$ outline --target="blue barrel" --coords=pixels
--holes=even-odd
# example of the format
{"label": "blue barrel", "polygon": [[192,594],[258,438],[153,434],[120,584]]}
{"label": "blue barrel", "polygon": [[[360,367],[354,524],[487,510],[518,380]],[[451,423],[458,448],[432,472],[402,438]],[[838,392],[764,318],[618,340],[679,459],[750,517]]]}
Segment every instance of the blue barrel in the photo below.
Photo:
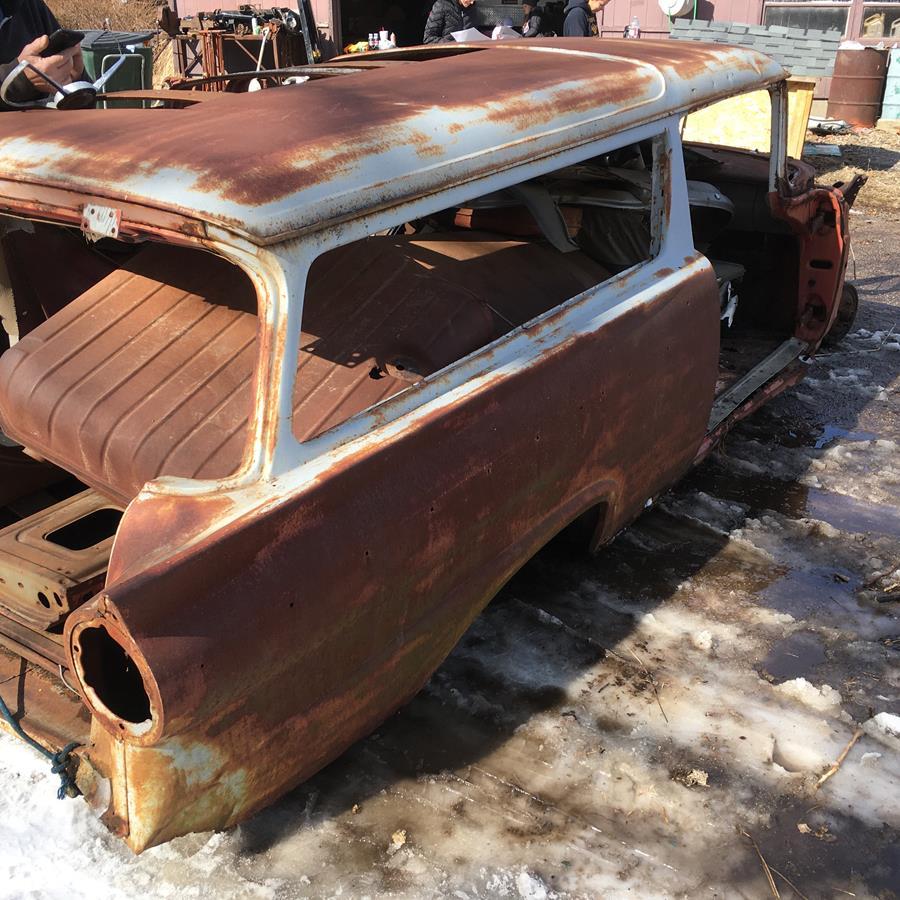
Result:
{"label": "blue barrel", "polygon": [[900,49],[892,49],[890,53],[888,72],[886,80],[886,86],[881,115],[882,118],[896,120],[900,119]]}

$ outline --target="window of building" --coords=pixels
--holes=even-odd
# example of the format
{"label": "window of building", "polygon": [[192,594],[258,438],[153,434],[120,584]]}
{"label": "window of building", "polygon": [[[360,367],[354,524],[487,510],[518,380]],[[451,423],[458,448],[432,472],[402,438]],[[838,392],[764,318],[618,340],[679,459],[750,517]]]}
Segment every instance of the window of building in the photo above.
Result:
{"label": "window of building", "polygon": [[900,2],[888,4],[864,4],[859,34],[863,37],[900,39]]}
{"label": "window of building", "polygon": [[819,0],[798,0],[790,3],[766,3],[764,14],[764,24],[807,29],[824,30],[837,30],[843,33],[846,29],[851,6],[850,2],[840,3],[836,2],[824,3]]}

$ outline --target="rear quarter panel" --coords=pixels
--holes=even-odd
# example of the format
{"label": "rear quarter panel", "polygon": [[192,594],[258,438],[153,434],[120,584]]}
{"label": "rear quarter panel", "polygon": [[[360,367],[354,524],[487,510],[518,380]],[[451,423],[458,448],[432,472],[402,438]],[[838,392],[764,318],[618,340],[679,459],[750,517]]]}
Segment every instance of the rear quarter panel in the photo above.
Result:
{"label": "rear quarter panel", "polygon": [[[129,745],[118,758],[116,778],[127,778],[131,846],[140,849],[182,833],[237,822],[315,772],[415,694],[501,585],[559,530],[595,503],[605,503],[604,535],[610,536],[639,513],[647,499],[668,486],[688,468],[706,430],[718,363],[718,293],[710,265],[698,254],[681,273],[658,267],[651,298],[591,331],[571,335],[551,346],[531,366],[497,373],[482,389],[453,404],[440,405],[424,419],[337,462],[327,473],[266,509],[249,514],[180,556],[117,582],[149,535],[163,530],[172,502],[145,494],[131,506],[117,540],[117,566],[107,590],[113,608],[141,651],[157,683],[165,714],[148,747]],[[181,521],[192,520],[183,505],[208,501],[179,498]]]}

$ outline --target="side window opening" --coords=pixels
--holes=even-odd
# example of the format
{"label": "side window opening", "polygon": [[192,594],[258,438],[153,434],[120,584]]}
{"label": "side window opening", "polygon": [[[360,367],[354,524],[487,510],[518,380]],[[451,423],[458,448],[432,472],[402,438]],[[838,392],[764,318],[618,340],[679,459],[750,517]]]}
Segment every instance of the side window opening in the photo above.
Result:
{"label": "side window opening", "polygon": [[298,441],[306,441],[438,373],[450,365],[624,271],[652,259],[659,245],[653,234],[653,140],[645,140],[490,194],[473,196],[469,201],[326,252],[311,265],[305,295],[298,370],[293,397],[293,432]]}

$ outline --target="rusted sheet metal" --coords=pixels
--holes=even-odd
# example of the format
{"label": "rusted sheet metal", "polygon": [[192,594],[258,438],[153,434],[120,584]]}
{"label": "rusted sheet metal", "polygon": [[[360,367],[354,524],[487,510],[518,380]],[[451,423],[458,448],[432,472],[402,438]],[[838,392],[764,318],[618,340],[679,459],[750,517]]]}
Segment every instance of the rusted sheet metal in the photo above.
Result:
{"label": "rusted sheet metal", "polygon": [[[253,70],[195,77],[191,76],[171,76],[165,80],[170,89],[175,91],[174,100],[182,99],[185,103],[217,96],[222,92],[246,92],[249,81],[256,79],[265,86],[282,84],[283,79],[294,76],[306,76],[312,79],[336,77],[373,68],[382,68],[390,63],[383,62],[363,61],[336,66],[331,63],[325,64],[303,65],[257,71]],[[151,92],[160,96],[152,99],[174,99],[165,89]],[[143,92],[135,91],[133,95],[135,99],[140,99]],[[121,92],[116,92],[115,99],[121,98]],[[397,61],[394,65],[402,64]]]}
{"label": "rusted sheet metal", "polygon": [[8,616],[2,616],[0,620],[0,645],[34,664],[54,673],[58,671],[60,666],[66,666],[66,657],[61,634],[38,631]]}
{"label": "rusted sheet metal", "polygon": [[[123,345],[92,347],[90,329],[62,354],[76,368],[63,379],[84,408],[104,420],[69,468],[111,495],[131,500],[116,536],[104,591],[68,617],[63,636],[66,668],[93,714],[90,739],[81,753],[78,782],[107,824],[137,851],[193,830],[227,826],[248,816],[331,760],[415,693],[499,587],[560,528],[591,508],[601,509],[597,541],[613,535],[712,446],[705,437],[718,371],[719,293],[712,267],[691,245],[684,173],[669,154],[677,144],[677,120],[631,132],[630,139],[649,139],[669,192],[654,191],[650,217],[663,223],[654,260],[611,279],[571,252],[566,282],[543,250],[511,240],[502,248],[525,285],[509,280],[524,308],[472,306],[465,291],[495,297],[479,248],[471,232],[458,247],[438,249],[427,236],[371,238],[408,207],[381,215],[367,191],[349,207],[323,193],[335,179],[371,187],[377,171],[365,153],[394,161],[380,189],[406,191],[401,173],[410,171],[436,193],[457,178],[423,147],[475,148],[523,133],[531,155],[557,147],[549,110],[526,113],[511,103],[519,57],[512,55],[498,89],[504,109],[468,107],[474,131],[448,126],[432,80],[424,103],[391,112],[401,133],[415,122],[439,123],[423,145],[399,151],[384,135],[357,157],[301,171],[284,144],[268,157],[287,183],[283,190],[255,167],[240,192],[231,183],[248,166],[214,142],[189,170],[172,137],[169,176],[205,202],[224,196],[259,230],[257,245],[230,234],[198,240],[242,267],[259,301],[258,362],[244,407],[235,411],[247,446],[240,472],[213,482],[179,480],[161,457],[190,439],[194,422],[175,428],[153,453],[110,377],[91,378]],[[545,100],[574,92],[558,114],[569,143],[607,129],[590,94],[611,71],[632,74],[617,96],[616,130],[674,97],[662,74],[672,54],[641,46],[641,66],[547,42],[541,49],[498,50],[544,64]],[[4,423],[65,463],[54,428],[80,442],[79,424],[45,363],[25,372],[44,347],[39,335],[0,363]],[[365,307],[373,266],[427,268],[437,278],[443,252],[456,316],[452,352],[434,340],[428,297],[413,291],[416,314],[384,323]],[[845,222],[838,193],[771,202],[810,245],[809,267],[826,258],[841,278],[846,257]],[[133,301],[192,312],[198,297],[176,265],[164,261],[156,276],[132,265]],[[122,116],[178,115],[187,124],[214,107],[234,126],[239,120],[231,98],[188,111],[105,111],[113,125],[112,175],[142,190],[163,173],[126,173]],[[771,73],[706,74],[722,60],[691,48],[672,83],[677,92],[770,77]],[[340,209],[373,214],[273,249],[259,246],[308,213]],[[321,82],[362,107],[361,93],[379,100],[386,115],[388,83],[402,105],[407,88],[389,79],[387,70]],[[379,326],[428,349],[409,358],[434,376],[408,393],[396,359],[379,356]],[[322,313],[314,334],[301,329],[300,308],[310,265],[320,265],[308,293],[344,299]],[[287,118],[286,133],[351,144],[348,127],[329,112],[322,127]],[[185,404],[158,390],[180,372],[179,365],[142,384],[140,405],[156,392],[175,407],[162,410],[168,427]],[[514,144],[457,168],[459,178],[516,160],[523,147]],[[468,51],[447,59],[473,95],[484,51]],[[222,333],[249,334],[238,290],[225,305]],[[540,312],[540,294],[552,311],[491,345],[487,331],[497,315],[509,328]],[[63,319],[73,335],[103,297],[44,325],[49,344]],[[139,452],[112,465],[107,438],[123,427]],[[357,359],[328,340],[344,323],[367,349]],[[220,405],[205,366],[202,420]],[[195,188],[226,155],[232,160],[215,187]],[[753,396],[747,409],[794,378],[793,369]],[[121,218],[126,235],[145,195],[139,192]],[[330,431],[321,431],[353,410],[397,393]],[[132,369],[127,352],[114,363],[127,380],[147,375]],[[368,245],[360,258],[334,244],[363,238]],[[220,445],[213,440],[189,455],[209,463]],[[395,302],[402,292],[386,273],[380,280]],[[288,100],[265,100],[269,120]],[[317,320],[312,302],[303,312],[303,328]],[[38,192],[22,181],[20,203]],[[99,344],[115,314],[101,317]],[[64,176],[76,188],[87,169]],[[181,219],[163,211],[155,227]],[[397,257],[400,244],[416,265]],[[40,190],[74,197],[58,186]],[[281,214],[270,233],[264,222]]]}
{"label": "rusted sheet metal", "polygon": [[[0,696],[27,733],[45,747],[55,752],[73,740],[86,745],[90,740],[91,717],[78,695],[65,687],[39,667],[29,663],[0,646]],[[0,727],[8,727],[1,718]]]}
{"label": "rusted sheet metal", "polygon": [[[84,205],[95,202],[107,202],[102,194],[81,194],[68,190],[24,182],[0,181],[0,212],[33,219],[80,226]],[[196,218],[117,199],[116,203],[121,212],[119,240],[135,240],[147,237],[172,243],[195,244],[207,235],[206,223]]]}
{"label": "rusted sheet metal", "polygon": [[118,91],[113,94],[100,94],[97,99],[100,103],[110,100],[118,101],[125,100],[134,100],[146,103],[160,102],[181,107],[194,105],[198,103],[217,99],[219,95],[214,93],[200,92],[175,91],[163,89],[136,89],[125,91]]}
{"label": "rusted sheet metal", "polygon": [[[465,53],[418,63],[413,78],[406,66],[312,81],[300,86],[225,97],[187,110],[96,110],[11,116],[0,139],[0,180],[38,182],[195,215],[266,243],[326,222],[342,221],[372,207],[372,191],[384,205],[409,200],[621,130],[749,88],[765,86],[786,75],[779,65],[755,51],[721,46],[643,41],[635,48],[620,41],[563,39],[529,43],[499,42]],[[97,134],[103,134],[103,167],[97,167]],[[531,85],[528,104],[522,104],[522,84]]]}
{"label": "rusted sheet metal", "polygon": [[837,313],[841,295],[849,250],[848,207],[839,188],[817,187],[797,197],[787,198],[774,191],[769,196],[769,204],[774,216],[786,222],[797,237],[800,251],[798,270],[798,289],[794,335],[802,340],[808,341],[816,348],[828,331]]}
{"label": "rusted sheet metal", "polygon": [[751,415],[779,394],[802,381],[806,373],[807,364],[801,361],[797,361],[789,366],[778,376],[767,383],[716,428],[705,436],[696,454],[693,464],[697,465],[707,457],[729,431],[741,421]]}
{"label": "rusted sheet metal", "polygon": [[146,482],[162,473],[201,478],[221,478],[237,470],[247,441],[247,425],[252,403],[257,331],[256,296],[249,279],[219,257],[180,248],[150,244],[68,303],[0,357],[0,423],[7,433],[44,458],[54,461],[109,497],[128,503]]}
{"label": "rusted sheet metal", "polygon": [[[362,449],[293,493],[278,484],[257,485],[232,499],[245,512],[211,540],[198,540],[165,562],[147,567],[143,561],[172,523],[173,547],[221,513],[202,497],[171,499],[145,492],[131,504],[120,531],[105,593],[69,617],[65,636],[76,667],[82,647],[104,629],[126,648],[147,689],[146,704],[125,721],[95,705],[95,722],[126,738],[120,756],[94,763],[114,785],[113,805],[136,851],[189,830],[230,824],[247,816],[326,763],[412,696],[503,582],[555,532],[594,504],[604,503],[609,534],[638,514],[647,495],[659,491],[687,469],[702,438],[716,379],[718,293],[710,266],[698,266],[691,278],[663,291],[657,299],[624,312],[596,331],[571,337],[563,352],[546,352],[535,365],[495,376],[460,402],[442,405],[410,427]],[[536,398],[556,415],[533,419]],[[409,490],[396,492],[396,471],[402,471]],[[391,520],[384,520],[387,495],[391,496]],[[251,622],[255,640],[245,640]]]}

